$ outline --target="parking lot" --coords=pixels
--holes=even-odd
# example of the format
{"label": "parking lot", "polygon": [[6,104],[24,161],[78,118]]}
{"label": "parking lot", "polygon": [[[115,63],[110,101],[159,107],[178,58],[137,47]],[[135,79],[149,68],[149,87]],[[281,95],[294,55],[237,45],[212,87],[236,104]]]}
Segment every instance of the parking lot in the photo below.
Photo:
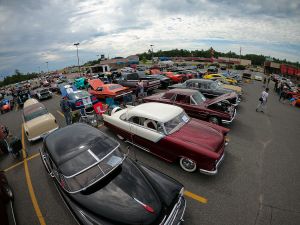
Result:
{"label": "parking lot", "polygon": [[[150,165],[155,168],[178,180],[185,186],[186,192],[187,205],[184,224],[191,225],[209,224],[222,225],[251,225],[258,224],[287,225],[300,224],[300,165],[297,161],[300,157],[299,144],[300,131],[299,108],[292,107],[286,103],[278,103],[278,97],[273,91],[273,82],[269,83],[271,87],[266,113],[254,112],[262,89],[262,83],[257,81],[243,86],[244,93],[243,100],[239,106],[237,116],[233,123],[229,126],[231,130],[229,134],[230,142],[226,148],[225,159],[219,170],[218,174],[214,176],[209,176],[198,173],[186,173],[176,164],[170,164],[138,149],[131,148],[131,157]],[[53,182],[44,169],[38,151],[41,146],[41,142],[29,144],[22,134],[21,110],[15,110],[9,113],[0,116],[0,122],[8,126],[11,132],[24,140],[24,147],[28,154],[27,163],[21,163],[9,156],[0,156],[0,169],[6,170],[8,179],[14,191],[16,214],[19,224],[26,225],[44,224],[53,225],[77,224],[64,204]],[[48,109],[56,118],[60,126],[65,126],[65,122],[59,107],[59,96],[55,94],[52,99],[43,102]],[[102,126],[98,128],[116,138],[106,127]]]}

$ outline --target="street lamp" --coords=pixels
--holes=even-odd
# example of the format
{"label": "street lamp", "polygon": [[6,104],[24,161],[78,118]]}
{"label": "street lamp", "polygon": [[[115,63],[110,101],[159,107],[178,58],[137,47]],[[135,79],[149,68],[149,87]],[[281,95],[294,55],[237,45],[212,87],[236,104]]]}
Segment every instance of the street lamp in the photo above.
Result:
{"label": "street lamp", "polygon": [[153,56],[153,46],[155,45],[151,44],[150,47],[151,47],[152,57],[152,63],[154,63]]}
{"label": "street lamp", "polygon": [[79,58],[78,51],[78,47],[80,43],[74,43],[74,47],[75,45],[77,49],[77,54],[78,68],[80,75],[81,73],[81,72],[79,64]]}
{"label": "street lamp", "polygon": [[48,74],[49,76],[49,74],[48,61],[46,62]]}

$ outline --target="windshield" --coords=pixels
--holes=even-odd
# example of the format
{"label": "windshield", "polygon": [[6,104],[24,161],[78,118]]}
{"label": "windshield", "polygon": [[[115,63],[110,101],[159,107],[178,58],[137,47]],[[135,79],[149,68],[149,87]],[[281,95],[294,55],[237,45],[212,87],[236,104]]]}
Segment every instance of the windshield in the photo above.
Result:
{"label": "windshield", "polygon": [[43,115],[48,114],[48,111],[44,108],[39,108],[38,110],[30,113],[31,114],[25,115],[24,114],[24,118],[25,122],[29,121]]}
{"label": "windshield", "polygon": [[122,86],[120,85],[110,85],[109,88],[109,90],[113,90],[122,88]]}
{"label": "windshield", "polygon": [[171,120],[165,123],[164,124],[165,130],[167,134],[171,134],[180,129],[184,124],[188,123],[190,119],[186,113],[184,111],[177,116]]}
{"label": "windshield", "polygon": [[[59,178],[61,186],[68,192],[71,193],[75,193],[86,189],[97,182],[105,177],[113,171],[120,165],[121,165],[125,158],[125,155],[122,153],[117,149],[115,149],[101,159],[98,159],[96,164],[92,164],[92,167],[89,168],[81,173],[73,175],[68,177],[61,174],[59,174]],[[96,157],[95,154],[93,157],[97,158]],[[56,176],[58,175],[57,173]]]}
{"label": "windshield", "polygon": [[69,94],[70,99],[80,99],[84,98],[89,97],[89,93],[85,91],[81,91],[79,92],[74,92]]}
{"label": "windshield", "polygon": [[202,103],[202,102],[206,101],[206,98],[203,96],[204,95],[199,92],[198,92],[194,94],[193,93],[192,97],[195,101],[197,105]]}

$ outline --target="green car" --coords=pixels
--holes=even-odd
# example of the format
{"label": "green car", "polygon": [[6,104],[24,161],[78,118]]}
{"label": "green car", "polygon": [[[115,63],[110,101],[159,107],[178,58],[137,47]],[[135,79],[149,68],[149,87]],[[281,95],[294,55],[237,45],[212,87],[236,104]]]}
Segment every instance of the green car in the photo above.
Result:
{"label": "green car", "polygon": [[74,84],[77,89],[85,89],[87,87],[88,83],[87,81],[86,83],[86,78],[82,77],[80,78],[75,79],[75,83]]}

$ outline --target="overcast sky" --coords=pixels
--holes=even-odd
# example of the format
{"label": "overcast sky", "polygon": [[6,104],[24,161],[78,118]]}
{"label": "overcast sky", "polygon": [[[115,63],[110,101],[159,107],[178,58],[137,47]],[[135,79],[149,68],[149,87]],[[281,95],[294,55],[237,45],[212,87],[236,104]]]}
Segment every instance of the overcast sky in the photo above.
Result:
{"label": "overcast sky", "polygon": [[0,0],[0,76],[11,74],[16,68],[24,72],[46,70],[46,61],[48,61],[50,70],[77,64],[75,42],[80,42],[79,53],[81,62],[96,59],[98,54],[103,54],[113,56],[125,56],[146,51],[150,48],[150,44],[154,44],[154,51],[178,48],[193,49],[206,49],[212,46],[215,50],[227,52],[230,50],[238,53],[241,45],[243,54],[250,53],[269,55],[294,61],[300,61],[300,0],[241,0],[237,1],[229,0],[107,0]]}

